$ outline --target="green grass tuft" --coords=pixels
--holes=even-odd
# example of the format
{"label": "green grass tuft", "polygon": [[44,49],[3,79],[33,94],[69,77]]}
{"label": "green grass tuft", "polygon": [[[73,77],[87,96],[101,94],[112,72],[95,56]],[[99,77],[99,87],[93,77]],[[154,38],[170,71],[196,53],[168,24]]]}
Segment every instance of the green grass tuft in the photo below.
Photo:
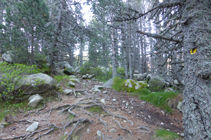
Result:
{"label": "green grass tuft", "polygon": [[70,79],[71,78],[67,75],[57,75],[53,77],[55,78],[54,79],[58,82],[60,82],[66,79]]}
{"label": "green grass tuft", "polygon": [[164,140],[174,140],[182,137],[179,136],[179,135],[173,132],[171,132],[165,129],[158,129],[160,130],[156,130],[156,136],[158,137],[162,137],[163,139]]}
{"label": "green grass tuft", "polygon": [[120,77],[114,77],[113,82],[112,88],[115,90],[119,92],[120,91],[121,91],[125,84],[124,85],[125,79],[121,79]]}
{"label": "green grass tuft", "polygon": [[93,106],[95,107],[90,107],[92,108],[88,109],[88,111],[97,113],[101,113],[102,111],[102,109],[98,106]]}
{"label": "green grass tuft", "polygon": [[141,95],[140,98],[142,100],[149,102],[155,106],[156,106],[165,110],[166,112],[171,113],[172,113],[172,109],[167,105],[167,99],[176,97],[179,93],[173,92],[160,92],[150,93],[144,92],[145,94],[147,93],[147,95]]}

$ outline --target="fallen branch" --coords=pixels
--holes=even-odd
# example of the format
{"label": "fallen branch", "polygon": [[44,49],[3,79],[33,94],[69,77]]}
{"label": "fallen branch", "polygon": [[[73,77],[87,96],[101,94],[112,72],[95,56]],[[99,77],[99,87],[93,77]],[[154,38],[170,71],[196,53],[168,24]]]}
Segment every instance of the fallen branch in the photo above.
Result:
{"label": "fallen branch", "polygon": [[113,120],[118,123],[119,127],[123,130],[127,131],[128,132],[132,135],[133,135],[132,131],[129,130],[121,126],[121,125],[117,120]]}

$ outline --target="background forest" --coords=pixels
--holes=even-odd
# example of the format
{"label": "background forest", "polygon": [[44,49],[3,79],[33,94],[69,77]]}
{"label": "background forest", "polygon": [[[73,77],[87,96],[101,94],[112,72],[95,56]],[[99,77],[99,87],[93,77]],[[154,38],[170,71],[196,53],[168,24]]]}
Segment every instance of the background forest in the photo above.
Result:
{"label": "background forest", "polygon": [[[184,98],[183,105],[183,114],[185,133],[185,139],[210,139],[211,135],[210,106],[211,90],[210,86],[211,82],[210,77],[211,73],[210,52],[211,48],[210,33],[211,25],[210,12],[211,4],[210,0],[139,0],[89,0],[85,1],[75,0],[0,0],[0,54],[11,54],[12,60],[8,63],[17,63],[29,65],[35,65],[50,75],[59,75],[58,66],[63,62],[68,62],[72,67],[64,70],[65,73],[71,73],[80,68],[80,74],[95,74],[97,79],[104,82],[117,76],[123,79],[135,79],[138,73],[142,75],[146,74],[157,75],[165,80],[165,84],[183,93]],[[84,16],[84,6],[89,6],[91,9],[92,18],[87,21]]]}

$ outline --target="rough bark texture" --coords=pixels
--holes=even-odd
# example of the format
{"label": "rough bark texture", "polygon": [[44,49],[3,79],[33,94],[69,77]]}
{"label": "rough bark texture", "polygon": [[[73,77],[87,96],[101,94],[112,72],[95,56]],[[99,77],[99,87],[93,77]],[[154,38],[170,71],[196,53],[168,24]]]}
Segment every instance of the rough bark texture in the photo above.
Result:
{"label": "rough bark texture", "polygon": [[[183,15],[182,15],[184,39],[185,73],[185,77],[184,81],[186,85],[185,86],[184,94],[183,111],[184,116],[185,138],[187,140],[211,140],[211,81],[210,77],[211,71],[211,9],[211,0],[183,0]],[[190,50],[195,48],[197,49],[195,54],[191,54]]]}

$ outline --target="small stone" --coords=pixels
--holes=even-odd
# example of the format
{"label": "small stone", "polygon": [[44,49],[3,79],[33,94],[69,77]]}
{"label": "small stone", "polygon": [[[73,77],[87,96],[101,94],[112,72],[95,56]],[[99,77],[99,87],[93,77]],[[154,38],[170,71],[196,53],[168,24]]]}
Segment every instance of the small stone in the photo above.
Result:
{"label": "small stone", "polygon": [[173,123],[169,123],[172,125],[173,125]]}
{"label": "small stone", "polygon": [[103,94],[107,94],[107,91],[104,91]]}
{"label": "small stone", "polygon": [[151,117],[152,116],[148,115],[148,118],[151,119]]}
{"label": "small stone", "polygon": [[29,97],[29,101],[28,106],[33,107],[33,108],[37,106],[40,101],[44,99],[38,94],[34,95],[33,95]]}
{"label": "small stone", "polygon": [[124,103],[127,101],[122,101]]}
{"label": "small stone", "polygon": [[127,102],[126,105],[127,106],[130,104]]}
{"label": "small stone", "polygon": [[70,89],[66,89],[62,91],[64,92],[63,93],[66,95],[70,94],[71,92],[72,94],[72,90]]}
{"label": "small stone", "polygon": [[128,121],[124,120],[125,123]]}
{"label": "small stone", "polygon": [[133,109],[133,107],[129,107],[132,109]]}
{"label": "small stone", "polygon": [[113,102],[117,101],[115,100],[117,99],[112,99]]}
{"label": "small stone", "polygon": [[90,129],[87,129],[87,133],[91,132],[90,131]]}
{"label": "small stone", "polygon": [[180,136],[183,137],[184,137],[184,133],[180,133]]}
{"label": "small stone", "polygon": [[106,104],[105,101],[105,99],[101,99],[100,101],[105,104]]}
{"label": "small stone", "polygon": [[170,129],[167,129],[167,131],[170,131]]}
{"label": "small stone", "polygon": [[109,132],[112,133],[116,133],[117,132],[116,129],[112,128],[114,129],[110,129]]}
{"label": "small stone", "polygon": [[39,122],[35,122],[29,126],[26,130],[28,132],[32,132],[36,130],[38,128]]}
{"label": "small stone", "polygon": [[97,133],[97,134],[100,138],[102,136],[102,132],[98,130]]}
{"label": "small stone", "polygon": [[163,121],[162,123],[161,121],[161,125],[164,125]]}
{"label": "small stone", "polygon": [[75,87],[75,83],[71,81],[69,81],[68,86]]}
{"label": "small stone", "polygon": [[130,114],[131,114],[131,111],[127,112]]}
{"label": "small stone", "polygon": [[68,134],[67,130],[64,134],[65,135],[67,136]]}

